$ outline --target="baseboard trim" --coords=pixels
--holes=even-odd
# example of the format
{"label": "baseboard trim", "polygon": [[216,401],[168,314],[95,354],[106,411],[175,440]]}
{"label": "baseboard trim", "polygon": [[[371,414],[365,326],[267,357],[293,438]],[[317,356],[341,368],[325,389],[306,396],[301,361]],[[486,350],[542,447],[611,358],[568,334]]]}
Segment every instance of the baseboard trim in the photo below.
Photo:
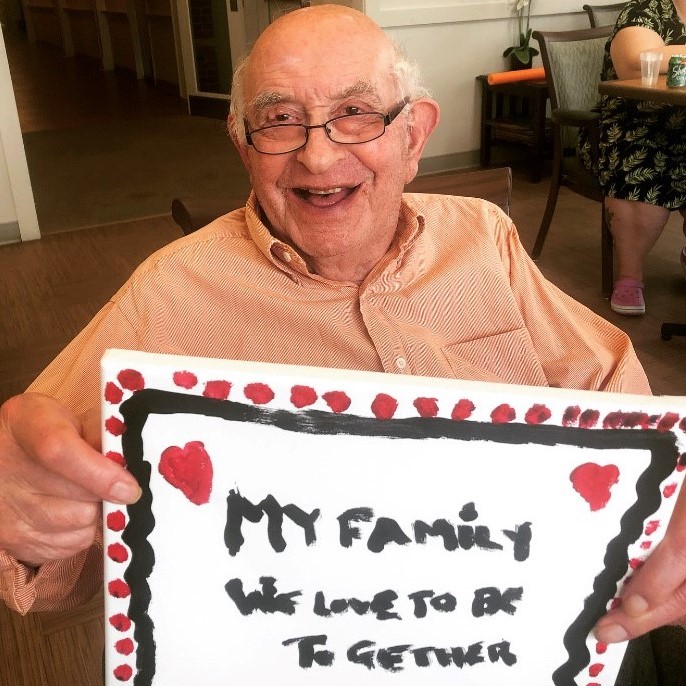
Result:
{"label": "baseboard trim", "polygon": [[22,241],[18,221],[11,222],[0,223],[0,244],[13,243]]}

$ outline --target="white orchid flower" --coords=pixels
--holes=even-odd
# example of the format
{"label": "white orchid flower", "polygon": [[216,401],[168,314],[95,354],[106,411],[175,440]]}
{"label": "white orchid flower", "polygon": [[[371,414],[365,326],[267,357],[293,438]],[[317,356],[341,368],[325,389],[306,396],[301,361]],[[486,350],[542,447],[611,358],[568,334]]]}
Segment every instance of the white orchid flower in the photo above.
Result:
{"label": "white orchid flower", "polygon": [[529,5],[529,0],[517,0],[515,7],[515,12],[519,13],[524,10],[523,9]]}

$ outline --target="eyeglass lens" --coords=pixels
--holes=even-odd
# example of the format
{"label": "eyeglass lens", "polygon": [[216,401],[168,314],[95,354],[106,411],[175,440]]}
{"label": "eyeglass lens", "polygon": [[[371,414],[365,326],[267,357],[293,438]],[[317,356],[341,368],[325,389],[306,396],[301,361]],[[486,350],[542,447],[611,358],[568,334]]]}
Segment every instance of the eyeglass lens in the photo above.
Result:
{"label": "eyeglass lens", "polygon": [[330,139],[336,143],[352,144],[368,142],[383,135],[385,128],[384,114],[376,113],[344,115],[333,119],[321,125],[311,126],[286,124],[267,127],[251,132],[250,136],[253,145],[257,151],[270,154],[278,154],[292,151],[305,145],[310,129],[323,128]]}

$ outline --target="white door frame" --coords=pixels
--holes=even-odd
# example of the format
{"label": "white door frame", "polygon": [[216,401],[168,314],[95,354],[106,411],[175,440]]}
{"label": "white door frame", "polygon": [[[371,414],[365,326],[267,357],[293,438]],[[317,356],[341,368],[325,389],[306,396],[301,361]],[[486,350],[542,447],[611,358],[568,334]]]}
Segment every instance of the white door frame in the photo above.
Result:
{"label": "white door frame", "polygon": [[[13,207],[12,218],[16,218],[19,229],[19,238],[23,241],[41,238],[22,136],[3,35],[0,30],[0,101],[2,105],[0,109],[0,167],[4,161],[9,182],[9,200]],[[8,240],[16,240],[16,237],[9,237]],[[3,175],[0,168],[0,182]]]}
{"label": "white door frame", "polygon": [[[199,91],[196,74],[192,38],[189,4],[188,0],[176,0],[178,23],[178,31],[183,69],[186,96],[197,96],[229,100],[228,94]],[[247,49],[245,15],[246,17],[245,3],[250,7],[254,4],[254,0],[225,0],[227,12],[231,59],[234,68],[245,54]]]}

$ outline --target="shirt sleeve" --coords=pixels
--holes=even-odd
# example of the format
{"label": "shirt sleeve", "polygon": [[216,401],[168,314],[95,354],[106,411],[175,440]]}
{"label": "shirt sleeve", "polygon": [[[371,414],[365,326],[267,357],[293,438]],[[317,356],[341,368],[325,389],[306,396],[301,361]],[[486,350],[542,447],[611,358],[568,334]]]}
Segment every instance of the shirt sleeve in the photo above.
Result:
{"label": "shirt sleeve", "polygon": [[[44,564],[38,568],[26,566],[0,549],[0,596],[9,608],[24,614],[30,611],[65,610],[79,606],[93,596],[102,584],[103,572],[102,549],[102,532],[98,533],[93,546],[73,557]],[[109,302],[82,331],[48,366],[30,386],[28,390],[45,394],[57,399],[78,414],[98,405],[99,399],[99,376],[97,372],[102,354],[107,347],[140,348],[140,343],[131,325],[121,313],[115,302]]]}
{"label": "shirt sleeve", "polygon": [[544,277],[523,247],[513,223],[501,212],[494,220],[495,239],[509,277],[514,297],[549,385],[555,387],[583,389],[647,395],[651,394],[649,383],[628,336],[618,328],[569,296]]}
{"label": "shirt sleeve", "polygon": [[35,568],[23,564],[0,549],[0,595],[9,608],[23,614],[32,611],[51,611],[72,609],[86,602],[95,594],[102,584],[103,572],[102,533],[100,530],[94,543],[90,548],[70,558],[51,562]]}

